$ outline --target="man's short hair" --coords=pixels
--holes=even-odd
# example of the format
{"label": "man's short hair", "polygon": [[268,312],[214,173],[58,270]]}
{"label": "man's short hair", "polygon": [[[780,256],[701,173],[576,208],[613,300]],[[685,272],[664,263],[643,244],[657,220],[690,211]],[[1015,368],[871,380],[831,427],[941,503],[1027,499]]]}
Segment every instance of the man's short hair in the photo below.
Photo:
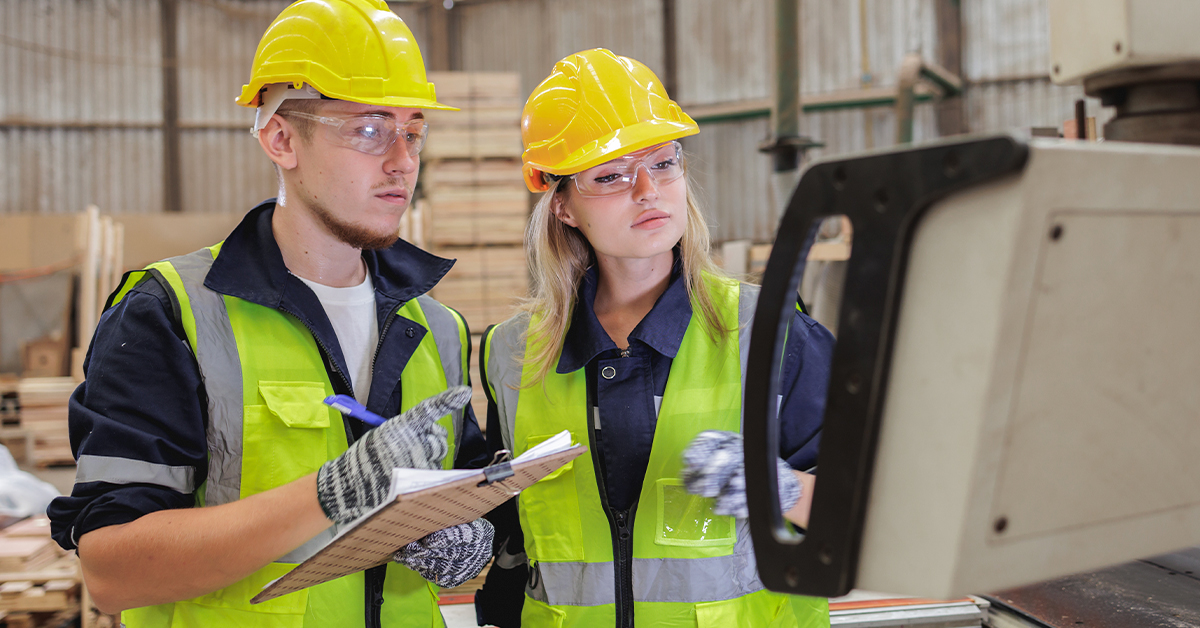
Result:
{"label": "man's short hair", "polygon": [[[320,107],[321,100],[305,99],[288,99],[280,103],[276,113],[285,115],[291,111],[316,115]],[[314,134],[316,122],[302,117],[289,117],[288,120],[296,130],[302,141],[306,144],[310,143]]]}

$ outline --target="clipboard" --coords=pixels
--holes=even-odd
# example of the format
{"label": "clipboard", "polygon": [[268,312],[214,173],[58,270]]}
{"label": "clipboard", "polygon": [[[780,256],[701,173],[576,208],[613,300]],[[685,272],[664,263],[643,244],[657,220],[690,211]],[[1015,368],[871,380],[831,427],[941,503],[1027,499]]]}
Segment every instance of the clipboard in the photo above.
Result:
{"label": "clipboard", "polygon": [[253,605],[338,578],[390,562],[398,549],[435,531],[477,519],[586,451],[583,445],[574,446],[526,461],[505,462],[487,467],[460,479],[410,492],[400,492],[393,500],[357,522],[327,545],[283,576],[266,586],[250,600]]}

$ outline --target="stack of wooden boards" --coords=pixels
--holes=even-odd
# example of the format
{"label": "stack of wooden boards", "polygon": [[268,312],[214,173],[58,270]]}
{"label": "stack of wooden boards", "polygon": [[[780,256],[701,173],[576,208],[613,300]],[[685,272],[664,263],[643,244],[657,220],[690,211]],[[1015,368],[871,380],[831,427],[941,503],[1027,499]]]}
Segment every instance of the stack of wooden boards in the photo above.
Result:
{"label": "stack of wooden boards", "polygon": [[[50,537],[50,524],[45,516],[24,519],[0,532],[0,622],[11,628],[35,628],[45,626],[80,625],[84,628],[110,628],[118,624],[114,618],[99,613],[92,608],[83,589],[75,555],[64,552]],[[80,624],[70,623],[80,616],[81,607],[87,609]]]}
{"label": "stack of wooden boards", "polygon": [[431,73],[428,78],[436,85],[438,101],[461,108],[458,112],[427,111],[431,134],[422,153],[421,183],[426,201],[424,240],[427,248],[439,256],[458,260],[454,267],[430,294],[462,314],[473,332],[472,380],[477,390],[473,403],[480,414],[486,406],[477,370],[479,335],[489,326],[511,317],[515,304],[529,292],[529,280],[522,243],[531,200],[521,174],[520,116],[523,103],[518,73]]}
{"label": "stack of wooden boards", "polygon": [[42,467],[53,465],[73,465],[75,461],[70,447],[68,423],[68,400],[78,384],[72,377],[47,377],[43,378],[22,378],[17,385],[17,395],[19,426],[29,437],[30,450],[25,452],[29,463]]}

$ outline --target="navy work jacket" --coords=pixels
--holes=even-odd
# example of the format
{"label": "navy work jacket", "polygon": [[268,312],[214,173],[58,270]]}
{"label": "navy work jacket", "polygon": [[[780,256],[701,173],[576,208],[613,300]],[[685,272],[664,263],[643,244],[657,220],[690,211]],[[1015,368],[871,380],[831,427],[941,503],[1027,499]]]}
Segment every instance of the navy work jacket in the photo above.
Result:
{"label": "navy work jacket", "polygon": [[[165,289],[153,279],[142,281],[117,304],[103,313],[84,364],[87,378],[72,395],[69,406],[70,439],[74,456],[89,455],[127,458],[181,469],[193,475],[192,486],[201,487],[207,476],[207,403],[204,385],[179,318]],[[335,392],[354,396],[344,373],[350,373],[331,323],[314,292],[287,269],[272,232],[274,198],[253,208],[225,241],[205,280],[206,288],[291,314],[305,323],[331,355],[321,353]],[[383,324],[402,304],[427,292],[447,273],[454,261],[434,256],[402,240],[387,249],[362,253],[373,282],[381,335],[367,408],[386,418],[400,413],[400,374],[428,330],[416,322],[397,316],[386,335],[381,333]],[[81,535],[105,526],[127,523],[156,510],[194,507],[195,495],[156,485],[76,482],[71,495],[55,499],[48,509],[54,539],[65,549],[74,549]],[[486,460],[486,444],[468,405],[455,466],[480,467]],[[347,432],[357,439],[367,427],[346,417]]]}
{"label": "navy work jacket", "polygon": [[[594,313],[599,271],[594,265],[584,276],[556,370],[560,375],[584,368],[589,403],[600,419],[596,436],[607,507],[627,512],[638,499],[647,468],[657,422],[658,407],[665,391],[671,366],[694,315],[677,256],[668,287],[628,337],[628,351],[619,350]],[[815,472],[835,338],[825,327],[799,311],[790,323],[780,374],[779,420],[780,456],[794,469]],[[487,515],[494,526],[498,557],[475,601],[479,620],[504,628],[519,625],[527,571],[524,565],[524,541],[513,499]],[[503,449],[498,410],[489,398],[487,440],[492,451]],[[486,377],[486,365],[481,365],[481,377]],[[608,366],[607,377],[598,375]]]}

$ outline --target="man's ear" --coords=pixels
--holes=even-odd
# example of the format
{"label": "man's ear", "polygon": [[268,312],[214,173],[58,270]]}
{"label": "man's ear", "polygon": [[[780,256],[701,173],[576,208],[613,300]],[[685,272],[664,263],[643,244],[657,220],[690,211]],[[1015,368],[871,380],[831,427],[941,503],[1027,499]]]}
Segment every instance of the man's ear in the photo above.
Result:
{"label": "man's ear", "polygon": [[578,228],[579,223],[571,213],[569,208],[566,203],[564,194],[555,193],[551,200],[551,211],[559,220],[568,226]]}
{"label": "man's ear", "polygon": [[290,170],[295,168],[298,163],[295,147],[300,140],[294,127],[279,115],[275,113],[259,133],[258,140],[267,157],[283,170]]}

